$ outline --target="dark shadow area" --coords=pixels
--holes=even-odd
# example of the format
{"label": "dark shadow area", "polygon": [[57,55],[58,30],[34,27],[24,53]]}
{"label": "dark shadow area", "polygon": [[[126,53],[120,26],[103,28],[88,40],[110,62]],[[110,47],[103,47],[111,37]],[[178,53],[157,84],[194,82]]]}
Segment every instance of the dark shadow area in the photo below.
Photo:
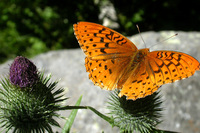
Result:
{"label": "dark shadow area", "polygon": [[[73,32],[73,24],[79,21],[84,21],[93,22],[101,24],[103,19],[99,20],[99,16],[101,8],[102,0],[101,2],[94,0],[75,0],[77,1],[61,0],[57,1],[51,0],[37,0],[33,1],[13,0],[8,1],[6,0],[1,0],[0,5],[0,62],[3,62],[18,55],[21,55],[29,57],[51,50],[55,50],[67,48],[77,48],[79,47]],[[156,31],[167,30],[200,31],[200,11],[199,9],[200,1],[195,0],[191,1],[171,0],[152,0],[148,1],[144,0],[110,0],[116,10],[117,20],[115,20],[119,25],[119,29],[114,29],[127,36],[139,33],[135,25],[138,24],[142,32],[151,30]],[[102,1],[106,3],[106,0]]]}

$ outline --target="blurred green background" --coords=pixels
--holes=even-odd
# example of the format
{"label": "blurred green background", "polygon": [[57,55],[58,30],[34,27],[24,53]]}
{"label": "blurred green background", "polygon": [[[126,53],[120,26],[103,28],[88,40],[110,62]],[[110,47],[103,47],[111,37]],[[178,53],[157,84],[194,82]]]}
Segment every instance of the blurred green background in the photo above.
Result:
{"label": "blurred green background", "polygon": [[[200,1],[196,0],[187,1],[177,0],[72,0],[33,0],[35,1],[27,0],[1,0],[0,3],[0,64],[7,60],[14,58],[18,55],[22,55],[27,57],[31,57],[41,53],[53,50],[75,48],[79,47],[73,33],[73,24],[79,21],[87,21],[102,24],[106,18],[118,25],[114,29],[127,36],[139,33],[138,32],[135,25],[138,24],[142,32],[145,31],[175,30],[190,31],[200,31]],[[109,15],[109,10],[105,14],[103,9],[109,9],[112,6],[116,12],[116,16]]]}

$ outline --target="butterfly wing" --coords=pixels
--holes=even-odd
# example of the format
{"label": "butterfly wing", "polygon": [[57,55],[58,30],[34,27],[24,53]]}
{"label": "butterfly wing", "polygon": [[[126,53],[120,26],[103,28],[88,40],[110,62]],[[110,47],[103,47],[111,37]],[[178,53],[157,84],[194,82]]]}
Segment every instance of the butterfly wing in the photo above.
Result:
{"label": "butterfly wing", "polygon": [[191,76],[198,70],[200,69],[200,64],[196,59],[191,56],[184,53],[172,51],[152,51],[154,52],[150,52],[147,57],[149,62],[148,72],[153,74],[151,74],[151,78],[156,84],[161,85],[167,83],[171,83],[175,81],[190,77]]}
{"label": "butterfly wing", "polygon": [[78,24],[74,24],[74,32],[78,41],[80,45],[80,46],[87,57],[91,59],[107,59],[116,58],[127,57],[132,56],[133,52],[136,51],[137,51],[137,47],[128,39],[119,33],[115,31],[101,25],[93,23],[87,22],[79,22]]}
{"label": "butterfly wing", "polygon": [[93,60],[87,57],[85,59],[85,63],[86,71],[89,72],[89,77],[93,82],[94,84],[99,86],[103,89],[109,90],[113,90],[113,89],[117,88],[117,84],[120,78],[124,72],[126,68],[130,61],[130,59],[128,58],[123,59],[123,58],[110,59],[98,60]]}
{"label": "butterfly wing", "polygon": [[130,59],[135,53],[138,50],[136,46],[128,39],[122,35],[115,31],[101,25],[93,23],[85,22],[79,22],[78,24],[74,24],[74,31],[77,39],[80,45],[80,46],[85,54],[86,55],[85,62],[86,71],[89,72],[89,77],[93,82],[96,85],[100,86],[100,87],[105,89],[112,90],[117,87],[117,83],[121,76],[124,72],[125,71],[127,66],[130,62]]}
{"label": "butterfly wing", "polygon": [[132,71],[130,76],[124,84],[120,93],[119,92],[119,96],[123,96],[123,95],[127,96],[127,99],[131,99],[136,100],[137,98],[141,98],[150,95],[154,92],[162,85],[167,83],[171,83],[175,81],[190,77],[191,76],[198,70],[200,69],[200,64],[196,59],[191,56],[184,53],[171,51],[154,51],[149,53],[148,53],[144,60],[140,62],[140,63],[134,72],[133,73]]}

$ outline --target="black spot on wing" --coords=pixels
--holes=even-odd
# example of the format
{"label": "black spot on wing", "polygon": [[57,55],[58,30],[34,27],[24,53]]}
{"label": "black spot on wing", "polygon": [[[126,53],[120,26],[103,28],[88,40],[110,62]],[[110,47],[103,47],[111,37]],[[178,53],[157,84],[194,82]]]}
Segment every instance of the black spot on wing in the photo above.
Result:
{"label": "black spot on wing", "polygon": [[102,37],[101,36],[100,42],[104,42],[104,38]]}
{"label": "black spot on wing", "polygon": [[100,51],[101,52],[105,54],[106,53],[104,48],[101,48]]}
{"label": "black spot on wing", "polygon": [[110,68],[109,70],[109,74],[112,74],[112,70]]}

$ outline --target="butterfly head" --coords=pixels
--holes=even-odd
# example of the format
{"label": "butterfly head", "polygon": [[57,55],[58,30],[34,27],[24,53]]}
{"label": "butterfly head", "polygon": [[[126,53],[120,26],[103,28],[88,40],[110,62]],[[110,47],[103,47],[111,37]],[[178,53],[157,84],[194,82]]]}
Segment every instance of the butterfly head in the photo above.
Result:
{"label": "butterfly head", "polygon": [[149,52],[149,48],[146,48],[138,50],[138,52],[136,56],[138,59],[144,58]]}

